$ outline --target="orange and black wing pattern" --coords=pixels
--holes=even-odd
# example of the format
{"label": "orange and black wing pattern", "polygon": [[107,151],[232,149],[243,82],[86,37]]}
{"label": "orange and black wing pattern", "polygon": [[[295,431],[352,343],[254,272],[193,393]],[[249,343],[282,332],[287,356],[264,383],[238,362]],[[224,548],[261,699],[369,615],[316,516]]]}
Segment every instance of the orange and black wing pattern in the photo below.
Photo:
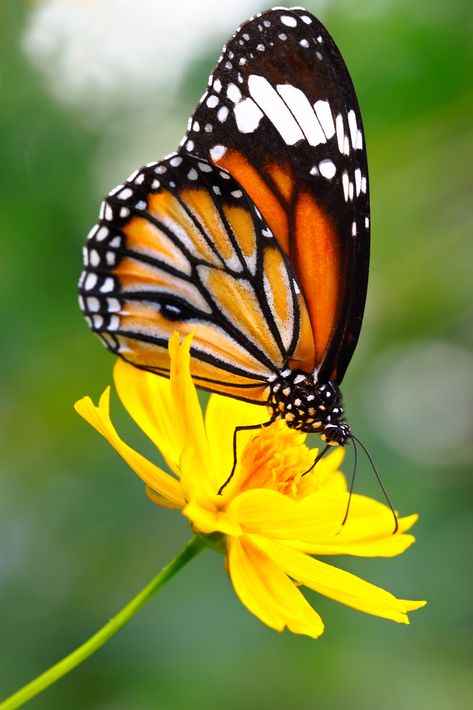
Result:
{"label": "orange and black wing pattern", "polygon": [[184,154],[174,154],[162,161],[150,164],[135,172],[104,199],[98,223],[90,231],[84,251],[84,269],[79,282],[80,305],[90,326],[110,350],[137,366],[167,376],[170,368],[167,344],[174,329],[185,334],[193,331],[191,373],[198,386],[251,401],[267,403],[268,385],[293,359],[309,370],[314,358],[309,315],[288,259],[258,209],[228,172],[202,159]]}
{"label": "orange and black wing pattern", "polygon": [[[246,192],[259,210],[291,264],[309,314],[311,327],[303,336],[311,339],[318,380],[341,382],[358,340],[365,303],[369,260],[369,206],[367,162],[361,116],[352,81],[339,51],[328,32],[316,18],[302,9],[277,8],[256,16],[240,27],[225,47],[204,94],[190,121],[187,135],[181,145],[181,152],[197,155],[228,171]],[[306,370],[307,361],[294,365]],[[311,349],[308,343],[301,348],[306,352]]]}

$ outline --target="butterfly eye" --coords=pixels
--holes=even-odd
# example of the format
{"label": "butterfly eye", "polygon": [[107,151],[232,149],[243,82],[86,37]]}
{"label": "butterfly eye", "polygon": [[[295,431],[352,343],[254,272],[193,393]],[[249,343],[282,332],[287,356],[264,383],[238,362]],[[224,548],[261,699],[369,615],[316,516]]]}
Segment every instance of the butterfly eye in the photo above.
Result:
{"label": "butterfly eye", "polygon": [[162,316],[171,321],[183,321],[190,320],[196,317],[197,313],[185,305],[180,301],[171,297],[160,298],[160,299],[157,305]]}

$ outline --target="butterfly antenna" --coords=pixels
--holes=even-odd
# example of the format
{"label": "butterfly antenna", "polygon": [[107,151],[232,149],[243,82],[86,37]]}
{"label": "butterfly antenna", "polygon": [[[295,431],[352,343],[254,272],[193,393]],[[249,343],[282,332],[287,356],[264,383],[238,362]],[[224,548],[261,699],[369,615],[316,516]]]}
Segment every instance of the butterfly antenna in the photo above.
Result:
{"label": "butterfly antenna", "polygon": [[349,513],[355,483],[357,468],[358,454],[355,437],[352,436],[354,452],[354,460],[353,471],[349,491],[349,496],[344,517],[341,525],[344,526],[347,520]]}
{"label": "butterfly antenna", "polygon": [[330,447],[330,446],[331,445],[327,444],[326,445],[322,451],[317,455],[313,463],[302,475],[303,476],[304,476],[314,469],[316,465],[322,458]]}
{"label": "butterfly antenna", "polygon": [[399,526],[398,519],[393,505],[385,487],[378,472],[373,460],[369,452],[362,442],[357,437],[352,434],[351,438],[354,442],[358,443],[365,453],[369,461],[387,503],[392,513],[395,523],[393,534],[397,533]]}

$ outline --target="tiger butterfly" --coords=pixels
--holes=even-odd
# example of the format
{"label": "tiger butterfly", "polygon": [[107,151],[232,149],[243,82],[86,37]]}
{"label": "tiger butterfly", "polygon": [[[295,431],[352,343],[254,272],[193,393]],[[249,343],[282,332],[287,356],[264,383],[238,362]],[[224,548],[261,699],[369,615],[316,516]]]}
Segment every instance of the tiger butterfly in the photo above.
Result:
{"label": "tiger butterfly", "polygon": [[138,367],[167,377],[170,367],[167,345],[171,332],[194,333],[191,352],[191,373],[197,386],[270,407],[272,420],[283,418],[291,428],[320,433],[327,443],[344,445],[353,436],[345,418],[339,388],[359,337],[367,288],[369,253],[369,207],[367,161],[360,111],[349,72],[331,36],[317,19],[301,8],[275,8],[255,16],[240,27],[226,45],[199,104],[188,122],[188,131],[177,152],[160,161],[149,163],[108,194],[84,249],[84,269],[79,282],[80,304],[89,325],[111,351]]}

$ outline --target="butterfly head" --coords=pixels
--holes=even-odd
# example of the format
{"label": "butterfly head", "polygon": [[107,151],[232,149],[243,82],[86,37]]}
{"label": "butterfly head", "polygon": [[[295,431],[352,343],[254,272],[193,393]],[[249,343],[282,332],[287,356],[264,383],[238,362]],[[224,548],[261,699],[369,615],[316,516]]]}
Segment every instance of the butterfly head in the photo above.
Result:
{"label": "butterfly head", "polygon": [[351,437],[351,430],[344,418],[341,393],[337,384],[331,381],[319,384],[314,373],[309,373],[299,370],[285,369],[272,384],[269,403],[273,410],[273,419],[285,419],[288,426],[309,433],[319,433],[328,444],[344,446]]}

